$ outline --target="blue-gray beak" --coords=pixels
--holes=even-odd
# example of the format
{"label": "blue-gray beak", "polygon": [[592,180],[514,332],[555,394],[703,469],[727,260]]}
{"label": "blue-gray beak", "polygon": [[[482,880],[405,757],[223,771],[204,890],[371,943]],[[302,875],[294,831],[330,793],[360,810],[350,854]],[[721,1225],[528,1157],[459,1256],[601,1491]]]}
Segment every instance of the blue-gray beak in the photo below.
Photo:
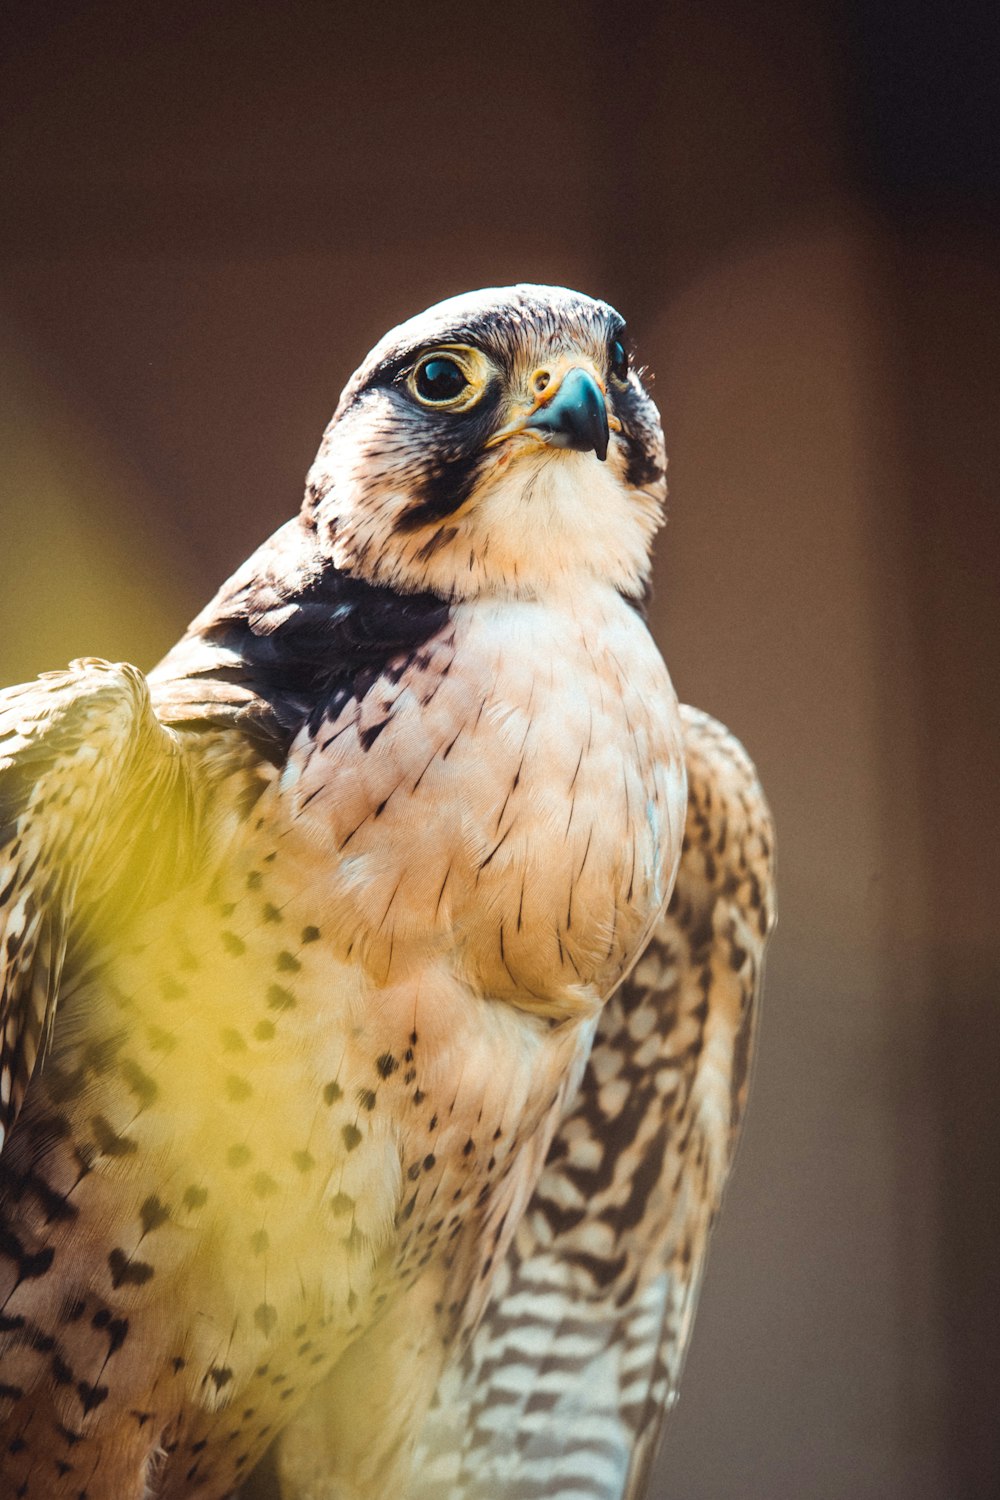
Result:
{"label": "blue-gray beak", "polygon": [[575,367],[566,374],[552,398],[539,407],[527,421],[525,427],[534,432],[550,446],[594,452],[599,460],[606,460],[609,438],[609,428],[604,396],[593,376],[582,367]]}

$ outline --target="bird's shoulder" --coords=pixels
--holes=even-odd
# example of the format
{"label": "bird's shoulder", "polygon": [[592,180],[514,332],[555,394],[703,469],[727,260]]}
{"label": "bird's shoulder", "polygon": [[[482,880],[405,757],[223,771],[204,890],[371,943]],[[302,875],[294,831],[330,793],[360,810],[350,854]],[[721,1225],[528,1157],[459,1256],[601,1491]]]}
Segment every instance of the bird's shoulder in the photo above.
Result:
{"label": "bird's shoulder", "polygon": [[387,664],[409,657],[448,623],[450,604],[436,595],[401,593],[337,569],[322,552],[307,519],[301,515],[275,532],[223,586],[149,678],[156,711],[162,722],[190,736],[222,732],[249,743],[262,758],[281,765],[293,740],[302,727],[336,711],[337,704],[364,695]]}

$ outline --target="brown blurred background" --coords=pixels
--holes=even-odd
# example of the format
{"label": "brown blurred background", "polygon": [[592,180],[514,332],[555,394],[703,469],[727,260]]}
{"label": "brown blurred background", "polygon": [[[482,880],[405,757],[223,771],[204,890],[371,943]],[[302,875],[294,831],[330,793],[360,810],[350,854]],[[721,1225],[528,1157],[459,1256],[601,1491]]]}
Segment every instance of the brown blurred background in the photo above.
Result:
{"label": "brown blurred background", "polygon": [[659,550],[655,626],[682,696],[727,719],[753,751],[774,804],[780,835],[781,912],[747,1138],[715,1245],[681,1403],[663,1451],[655,1495],[678,1500],[978,1500],[1000,1495],[1000,1282],[998,713],[998,248],[997,12],[888,1],[724,3],[344,6],[183,1],[154,8],[34,0],[4,6],[0,91],[1,671],[11,681],[88,652],[152,663],[233,565],[298,505],[304,473],[344,378],[388,325],[450,292],[521,279],[561,282],[607,296],[623,310],[655,379],[672,457],[670,519]]}

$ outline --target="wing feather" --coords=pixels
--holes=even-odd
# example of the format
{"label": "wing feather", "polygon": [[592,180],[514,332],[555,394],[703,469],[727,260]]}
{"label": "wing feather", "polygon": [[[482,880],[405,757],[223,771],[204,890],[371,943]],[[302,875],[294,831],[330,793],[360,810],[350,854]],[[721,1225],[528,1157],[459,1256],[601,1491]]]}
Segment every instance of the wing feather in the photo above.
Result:
{"label": "wing feather", "polygon": [[66,957],[79,938],[110,935],[109,927],[182,860],[190,826],[190,787],[178,737],[154,717],[144,675],[135,667],[90,658],[74,661],[70,667],[0,693],[0,1146],[16,1118],[35,1065],[51,1028]]}

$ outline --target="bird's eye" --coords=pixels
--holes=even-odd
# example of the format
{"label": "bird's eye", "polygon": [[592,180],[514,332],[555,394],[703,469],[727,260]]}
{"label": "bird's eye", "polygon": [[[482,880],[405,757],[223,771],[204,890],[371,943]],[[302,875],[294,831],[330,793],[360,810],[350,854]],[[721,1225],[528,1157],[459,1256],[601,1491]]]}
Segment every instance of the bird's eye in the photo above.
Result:
{"label": "bird's eye", "polygon": [[434,354],[421,361],[414,372],[413,387],[419,399],[428,405],[449,405],[457,401],[465,394],[470,383],[465,370],[453,357],[442,354]]}
{"label": "bird's eye", "polygon": [[629,361],[628,354],[621,340],[615,339],[610,343],[608,353],[610,374],[615,380],[623,383],[627,381],[629,370]]}
{"label": "bird's eye", "polygon": [[419,357],[405,379],[411,394],[421,405],[448,412],[464,411],[478,403],[496,375],[496,368],[482,351],[472,346],[451,344],[427,351]]}

